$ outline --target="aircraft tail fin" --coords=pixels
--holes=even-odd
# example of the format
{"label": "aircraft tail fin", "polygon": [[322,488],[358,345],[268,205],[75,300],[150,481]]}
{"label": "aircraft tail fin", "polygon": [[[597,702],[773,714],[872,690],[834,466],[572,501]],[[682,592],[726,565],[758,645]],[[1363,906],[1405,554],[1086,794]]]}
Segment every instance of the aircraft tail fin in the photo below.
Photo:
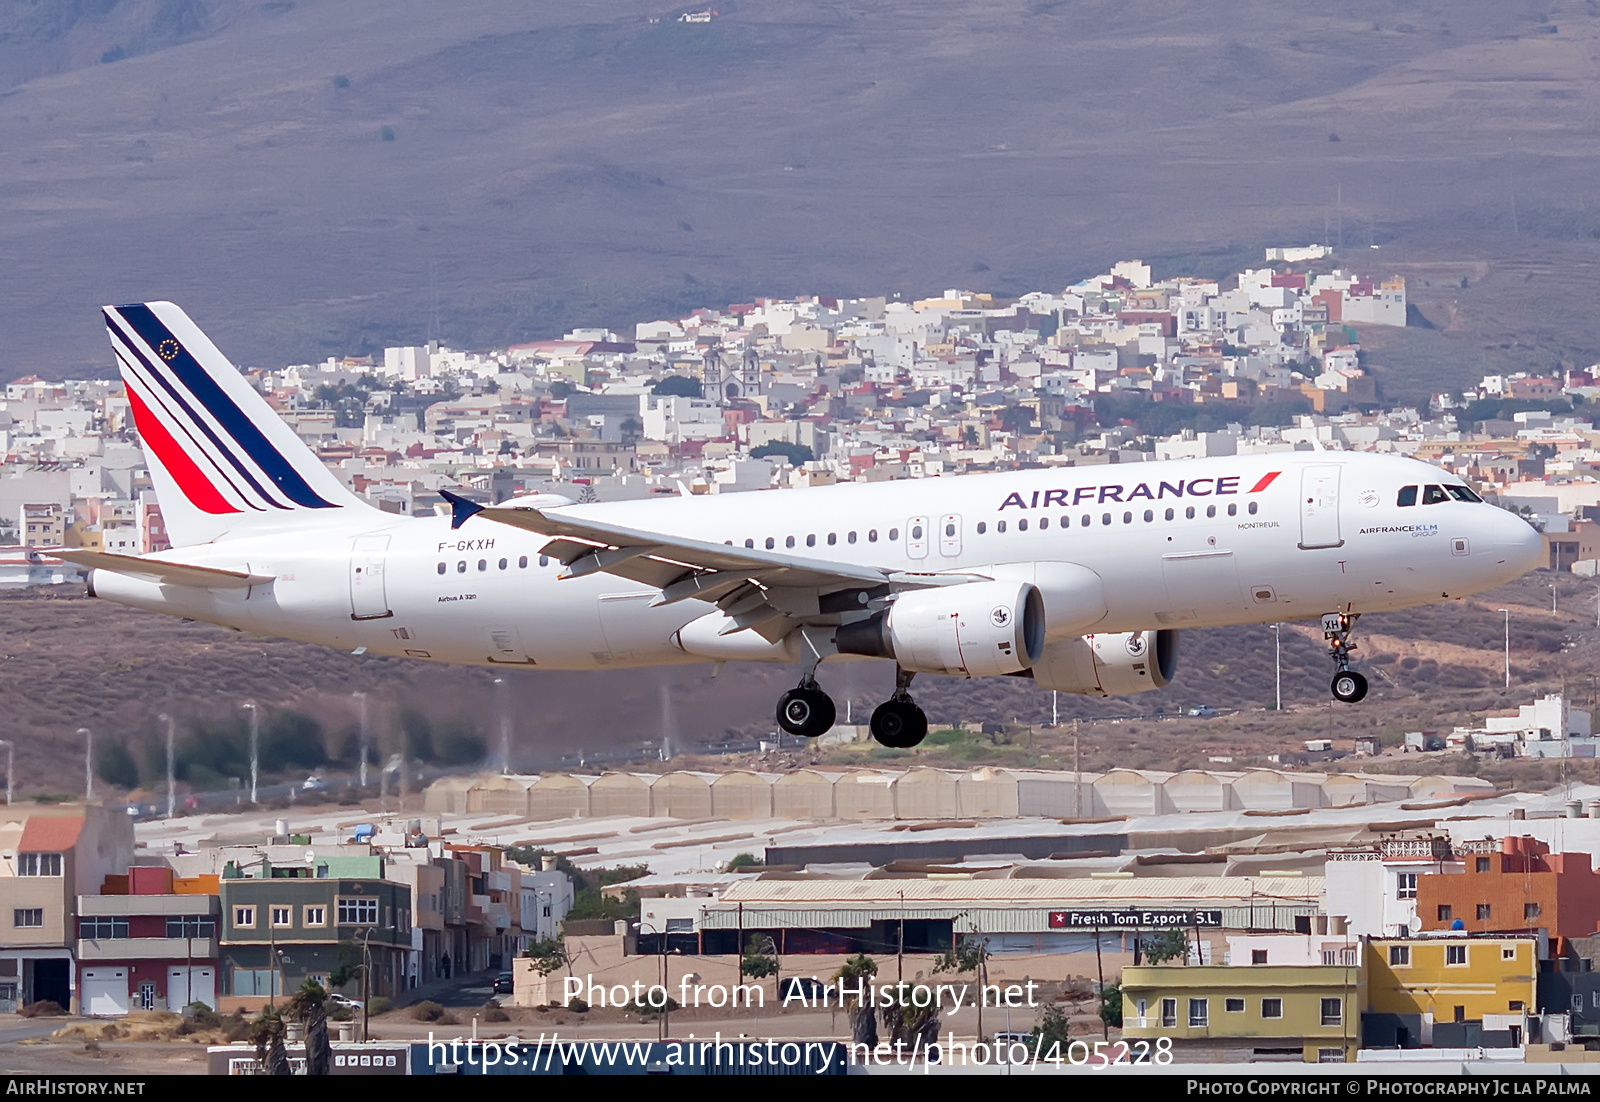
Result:
{"label": "aircraft tail fin", "polygon": [[180,308],[169,301],[106,307],[104,315],[170,539],[176,547],[208,542],[224,534],[299,523],[328,511],[372,508],[344,487]]}

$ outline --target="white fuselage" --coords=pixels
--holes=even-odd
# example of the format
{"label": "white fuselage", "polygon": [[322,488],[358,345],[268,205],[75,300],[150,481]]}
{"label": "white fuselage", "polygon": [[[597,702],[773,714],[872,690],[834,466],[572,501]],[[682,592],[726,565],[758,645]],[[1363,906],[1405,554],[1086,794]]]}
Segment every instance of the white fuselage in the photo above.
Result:
{"label": "white fuselage", "polygon": [[[1525,521],[1489,504],[1456,500],[1400,507],[1400,488],[1459,482],[1444,472],[1411,459],[1337,452],[1295,453],[1052,469],[794,490],[580,505],[553,511],[639,530],[898,571],[979,573],[1002,564],[1066,562],[1089,568],[1102,579],[1105,614],[1085,631],[1112,632],[1309,619],[1332,611],[1361,613],[1421,605],[1493,588],[1541,564],[1542,539]],[[695,599],[650,608],[655,588],[602,573],[560,580],[561,563],[540,557],[547,538],[476,516],[453,531],[446,516],[415,518],[341,509],[336,516],[214,541],[160,554],[166,560],[272,576],[276,580],[247,589],[203,589],[97,572],[91,582],[95,595],[134,606],[318,644],[445,662],[578,670],[693,662],[723,655],[686,652],[675,637],[682,627],[717,610]]]}

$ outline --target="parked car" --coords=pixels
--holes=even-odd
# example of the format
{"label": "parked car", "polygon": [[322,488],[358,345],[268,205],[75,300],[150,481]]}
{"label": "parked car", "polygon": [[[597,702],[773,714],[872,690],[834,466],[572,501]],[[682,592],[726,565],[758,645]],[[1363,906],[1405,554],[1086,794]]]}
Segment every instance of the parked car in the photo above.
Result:
{"label": "parked car", "polygon": [[333,1006],[353,1011],[360,1011],[364,1005],[361,1000],[353,999],[338,993],[332,993],[327,996],[327,1001]]}
{"label": "parked car", "polygon": [[493,994],[514,994],[514,977],[511,971],[502,971],[496,975],[492,987]]}
{"label": "parked car", "polygon": [[825,985],[813,978],[807,977],[789,976],[782,982],[780,998],[785,1000],[793,998],[803,998],[810,1000],[822,996]]}
{"label": "parked car", "polygon": [[1211,717],[1217,714],[1215,709],[1211,706],[1202,704],[1191,708],[1187,711],[1187,715],[1191,717]]}

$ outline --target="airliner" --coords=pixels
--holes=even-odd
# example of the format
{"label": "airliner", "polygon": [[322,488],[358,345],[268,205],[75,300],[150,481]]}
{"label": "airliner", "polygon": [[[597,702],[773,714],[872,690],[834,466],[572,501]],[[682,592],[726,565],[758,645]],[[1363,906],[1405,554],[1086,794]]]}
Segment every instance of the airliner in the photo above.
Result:
{"label": "airliner", "polygon": [[486,506],[449,491],[432,517],[387,514],[360,499],[323,465],[178,306],[158,302],[105,308],[104,315],[172,548],[146,557],[68,549],[60,557],[87,568],[90,595],[131,607],[363,653],[446,663],[556,670],[592,670],[738,661],[791,663],[799,679],[777,703],[776,722],[789,734],[815,738],[835,725],[835,706],[817,679],[825,660],[892,660],[894,688],[869,721],[873,738],[889,747],[915,747],[927,733],[927,718],[909,692],[915,675],[1031,678],[1038,688],[1111,697],[1163,688],[1173,677],[1181,629],[1320,619],[1333,665],[1332,695],[1351,704],[1366,696],[1367,680],[1351,666],[1351,631],[1359,615],[1461,598],[1508,582],[1542,563],[1542,536],[1523,519],[1484,501],[1455,475],[1410,458],[1323,450],[1032,470],[763,492],[583,504],[548,492]]}

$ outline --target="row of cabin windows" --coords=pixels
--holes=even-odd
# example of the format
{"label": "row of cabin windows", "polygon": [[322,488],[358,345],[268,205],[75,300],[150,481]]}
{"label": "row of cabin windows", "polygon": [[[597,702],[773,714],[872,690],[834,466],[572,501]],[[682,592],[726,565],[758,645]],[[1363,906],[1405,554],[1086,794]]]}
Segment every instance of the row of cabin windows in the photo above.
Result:
{"label": "row of cabin windows", "polygon": [[[1450,484],[1440,485],[1429,484],[1420,487],[1422,494],[1421,504],[1428,505],[1447,502],[1453,499],[1459,501],[1473,503],[1482,503],[1482,498],[1466,486]],[[1397,499],[1397,507],[1411,507],[1417,505],[1419,485],[1410,485],[1399,489]]]}
{"label": "row of cabin windows", "polygon": [[[476,567],[479,572],[487,572],[489,568],[489,559],[478,559]],[[523,555],[518,558],[517,565],[518,569],[526,569],[529,565],[529,556]],[[461,560],[456,563],[456,572],[465,574],[468,570],[468,561]],[[448,564],[442,561],[437,564],[437,573],[444,576],[448,571]],[[498,570],[503,571],[509,569],[509,560],[501,557],[498,561]],[[538,567],[548,567],[549,557],[541,554],[538,558]]]}
{"label": "row of cabin windows", "polygon": [[[910,537],[914,542],[924,539],[923,527],[919,524],[912,527]],[[1057,528],[1066,529],[1072,528],[1072,517],[1064,515],[1058,519]],[[951,538],[957,536],[957,525],[951,522],[944,525],[944,535]],[[1184,511],[1184,519],[1195,519],[1199,514],[1196,506],[1187,506]],[[1020,518],[1015,522],[1017,531],[1029,531],[1030,519]],[[1216,518],[1220,508],[1213,504],[1205,507],[1204,517]],[[805,547],[817,547],[818,537],[815,533],[804,536]],[[1048,530],[1051,526],[1050,517],[1040,517],[1037,521],[1038,530]],[[1226,505],[1226,516],[1237,517],[1239,510],[1237,502]],[[1094,521],[1091,513],[1080,516],[1080,527],[1090,527]],[[1155,511],[1146,509],[1142,515],[1144,523],[1153,523],[1156,518]],[[867,543],[878,543],[879,533],[875,528],[866,533]],[[838,533],[828,533],[825,538],[826,545],[831,546],[838,544]],[[784,546],[791,549],[797,547],[797,536],[785,536]],[[857,531],[846,532],[845,542],[852,545],[858,542]],[[1133,524],[1135,514],[1131,511],[1122,513],[1122,524]],[[1164,512],[1165,521],[1174,521],[1177,516],[1175,508],[1167,508]],[[982,535],[988,532],[988,523],[981,521],[976,524],[976,533]],[[996,533],[1007,533],[1008,521],[996,521]],[[899,528],[890,528],[887,533],[888,541],[898,541]],[[765,537],[764,549],[776,549],[776,537]],[[1113,524],[1113,514],[1108,512],[1101,515],[1101,525]],[[1246,511],[1250,516],[1258,513],[1258,503],[1249,502]],[[746,549],[754,549],[757,541],[748,537],[743,544]],[[725,541],[726,545],[732,546],[732,541]]]}

